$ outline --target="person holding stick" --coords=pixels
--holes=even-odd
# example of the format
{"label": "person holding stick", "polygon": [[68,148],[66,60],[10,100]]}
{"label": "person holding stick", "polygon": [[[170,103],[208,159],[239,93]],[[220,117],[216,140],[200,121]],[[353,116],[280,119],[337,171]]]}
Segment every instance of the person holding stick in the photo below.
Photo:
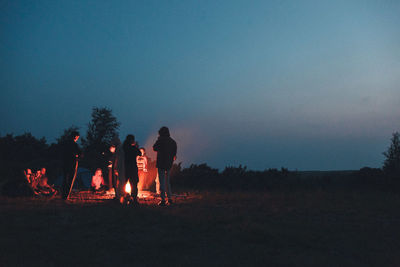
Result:
{"label": "person holding stick", "polygon": [[63,166],[64,178],[62,188],[62,198],[67,199],[70,193],[74,176],[76,175],[78,164],[78,160],[81,154],[81,151],[77,143],[80,136],[78,131],[73,131],[71,134],[70,139],[64,143],[63,150]]}
{"label": "person holding stick", "polygon": [[164,126],[160,128],[159,132],[159,136],[157,140],[153,146],[153,150],[157,153],[157,159],[156,166],[158,169],[158,173],[160,185],[160,194],[161,200],[159,204],[161,206],[166,206],[165,197],[165,192],[168,199],[168,203],[172,205],[172,195],[170,181],[170,169],[172,168],[173,162],[176,158],[177,150],[177,145],[175,141],[170,137],[170,133],[168,128]]}

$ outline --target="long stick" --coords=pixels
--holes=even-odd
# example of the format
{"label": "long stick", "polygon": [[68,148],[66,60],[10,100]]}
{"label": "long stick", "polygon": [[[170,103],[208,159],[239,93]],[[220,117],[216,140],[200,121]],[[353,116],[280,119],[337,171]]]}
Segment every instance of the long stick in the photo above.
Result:
{"label": "long stick", "polygon": [[73,178],[70,188],[67,198],[68,199],[69,199],[74,183],[75,179],[76,179],[78,164],[78,159],[76,159],[76,164]]}

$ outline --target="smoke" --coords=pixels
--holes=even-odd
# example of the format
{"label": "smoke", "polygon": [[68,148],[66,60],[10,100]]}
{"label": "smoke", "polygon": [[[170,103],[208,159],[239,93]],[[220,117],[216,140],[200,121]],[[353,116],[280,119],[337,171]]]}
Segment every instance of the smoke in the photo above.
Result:
{"label": "smoke", "polygon": [[[169,127],[171,136],[177,143],[178,150],[176,164],[181,162],[183,166],[187,166],[194,162],[196,162],[203,157],[205,153],[209,150],[212,145],[211,141],[201,130],[200,125],[179,125],[175,126]],[[147,156],[155,161],[156,155],[152,148],[158,137],[158,131],[155,131],[155,133],[150,135],[146,140],[145,145]]]}

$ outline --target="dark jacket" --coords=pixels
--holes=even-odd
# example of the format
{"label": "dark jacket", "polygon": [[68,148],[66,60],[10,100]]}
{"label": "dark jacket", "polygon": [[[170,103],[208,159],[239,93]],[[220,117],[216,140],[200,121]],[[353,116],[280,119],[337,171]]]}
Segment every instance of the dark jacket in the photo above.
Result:
{"label": "dark jacket", "polygon": [[157,165],[156,163],[157,168],[169,170],[172,166],[175,155],[176,157],[177,151],[177,145],[176,143],[171,137],[167,136],[159,136],[159,137],[156,142],[153,146],[153,150],[157,152]]}
{"label": "dark jacket", "polygon": [[74,167],[77,158],[77,154],[79,158],[81,155],[81,151],[77,143],[72,140],[70,140],[63,145],[63,163],[64,169],[68,169],[69,168]]}
{"label": "dark jacket", "polygon": [[141,153],[139,149],[135,146],[133,146],[127,143],[124,143],[123,147],[125,158],[124,156],[125,170],[125,175],[128,177],[137,176],[138,170],[137,166],[136,157],[141,155]]}

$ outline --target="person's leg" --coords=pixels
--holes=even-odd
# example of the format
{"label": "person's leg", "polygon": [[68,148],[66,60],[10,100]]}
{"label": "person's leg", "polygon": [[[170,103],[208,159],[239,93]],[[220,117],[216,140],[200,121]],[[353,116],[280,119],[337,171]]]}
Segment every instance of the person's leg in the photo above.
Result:
{"label": "person's leg", "polygon": [[142,175],[141,190],[145,190],[146,192],[149,188],[149,181],[147,180],[148,176],[147,177],[147,172],[142,171]]}
{"label": "person's leg", "polygon": [[117,182],[116,193],[116,199],[118,199],[118,201],[121,201],[121,197],[124,198],[126,193],[125,192],[125,185],[127,181],[125,177],[125,176],[120,175],[116,177]]}
{"label": "person's leg", "polygon": [[139,180],[137,188],[138,192],[142,191],[143,190],[144,180],[144,172],[141,170],[139,170],[138,173]]}
{"label": "person's leg", "polygon": [[114,188],[115,192],[115,194],[117,194],[118,186],[118,178],[114,173],[112,176],[112,188]]}
{"label": "person's leg", "polygon": [[160,194],[160,183],[158,171],[157,169],[157,173],[155,181],[156,185],[156,193],[159,194]]}
{"label": "person's leg", "polygon": [[166,188],[167,186],[166,191],[168,200],[172,203],[171,199],[172,197],[171,187],[170,180],[170,170],[166,170]]}
{"label": "person's leg", "polygon": [[138,174],[135,174],[137,175],[132,178],[131,186],[132,190],[132,194],[131,194],[135,203],[136,202],[138,201],[138,183],[139,179]]}
{"label": "person's leg", "polygon": [[160,196],[162,201],[165,201],[165,170],[163,169],[158,169],[158,174],[160,186]]}
{"label": "person's leg", "polygon": [[62,188],[62,197],[65,199],[67,199],[71,184],[71,171],[69,170],[64,170],[64,178]]}
{"label": "person's leg", "polygon": [[113,172],[112,168],[108,168],[108,188],[110,191],[113,187]]}

